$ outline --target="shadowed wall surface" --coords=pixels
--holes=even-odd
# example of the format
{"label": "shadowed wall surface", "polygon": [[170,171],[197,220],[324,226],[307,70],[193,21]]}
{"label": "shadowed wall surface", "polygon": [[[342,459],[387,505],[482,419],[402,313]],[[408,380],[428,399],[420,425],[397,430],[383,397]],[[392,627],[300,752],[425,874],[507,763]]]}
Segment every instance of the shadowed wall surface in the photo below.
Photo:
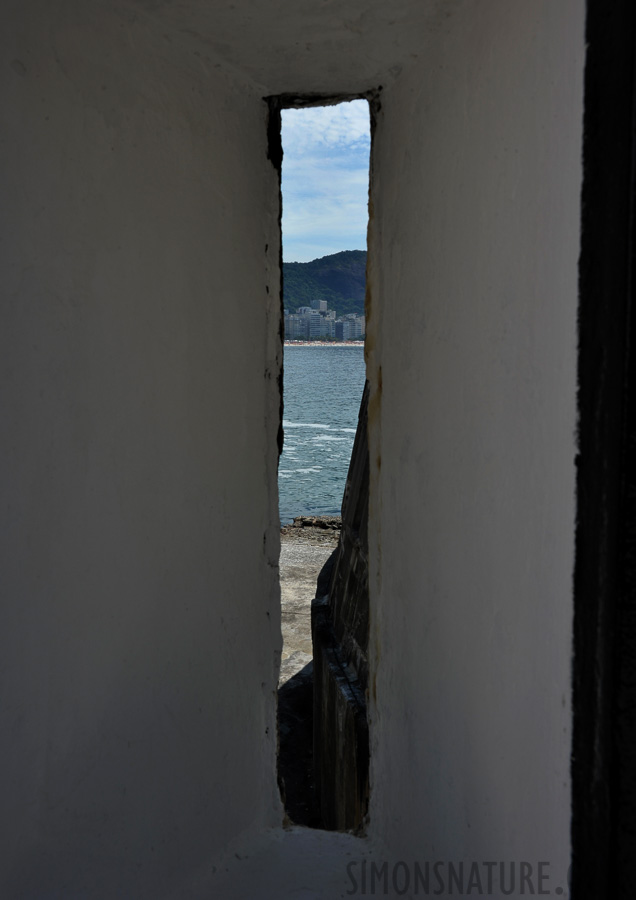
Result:
{"label": "shadowed wall surface", "polygon": [[[1,345],[2,647],[2,830],[1,895],[30,898],[312,897],[335,898],[350,888],[346,864],[360,858],[550,859],[555,887],[568,863],[577,274],[585,4],[488,0],[294,2],[88,1],[6,3],[1,41],[3,132],[0,165],[3,192]],[[370,817],[366,838],[284,829],[276,781],[275,695],[281,649],[276,478],[281,363],[278,174],[268,155],[266,95],[354,95],[381,88],[373,146],[367,313],[367,365],[370,384],[369,643]]]}

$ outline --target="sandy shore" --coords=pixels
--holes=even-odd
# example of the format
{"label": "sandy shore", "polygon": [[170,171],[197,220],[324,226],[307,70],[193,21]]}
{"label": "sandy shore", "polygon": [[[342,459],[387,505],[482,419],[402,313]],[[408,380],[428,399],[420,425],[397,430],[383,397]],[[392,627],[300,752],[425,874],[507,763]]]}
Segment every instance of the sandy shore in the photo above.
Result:
{"label": "sandy shore", "polygon": [[283,684],[312,660],[310,613],[311,602],[315,595],[318,574],[338,543],[340,518],[319,517],[314,519],[300,518],[295,520],[295,524],[281,528],[281,544],[280,571],[283,649],[279,684]]}
{"label": "sandy shore", "polygon": [[364,348],[364,341],[339,342],[301,341],[284,341],[284,347],[334,347],[338,348],[347,347],[359,347]]}

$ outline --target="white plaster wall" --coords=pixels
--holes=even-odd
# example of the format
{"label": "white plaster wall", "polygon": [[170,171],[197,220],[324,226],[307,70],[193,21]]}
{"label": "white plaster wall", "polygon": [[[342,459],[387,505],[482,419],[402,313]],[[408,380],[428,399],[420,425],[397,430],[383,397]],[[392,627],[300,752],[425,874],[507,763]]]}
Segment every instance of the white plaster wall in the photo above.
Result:
{"label": "white plaster wall", "polygon": [[194,73],[173,63],[168,40],[102,8],[32,3],[9,7],[2,49],[2,296],[0,338],[2,426],[1,479],[2,675],[0,897],[172,897],[227,841],[282,820],[275,780],[274,696],[280,636],[278,604],[276,475],[278,282],[277,179],[266,157],[266,110],[261,98],[213,69]]}
{"label": "white plaster wall", "polygon": [[371,539],[377,567],[372,583],[372,647],[377,678],[373,687],[371,834],[400,859],[550,861],[551,885],[563,885],[569,861],[570,777],[570,679],[574,505],[576,335],[584,4],[578,1],[529,3],[504,1],[467,5],[455,31],[385,93],[375,144],[372,244],[378,262],[373,274],[370,361],[375,391],[371,442],[372,478]]}
{"label": "white plaster wall", "polygon": [[[215,6],[206,2],[8,2],[2,39],[2,295],[0,345],[2,547],[2,815],[0,896],[19,897],[337,897],[351,889],[345,864],[362,859],[548,859],[556,879],[569,853],[569,679],[574,500],[575,352],[584,2],[411,1],[369,2],[311,3],[312,18],[293,0]],[[372,795],[368,839],[283,830],[276,786],[273,689],[280,642],[277,578],[276,450],[278,345],[277,182],[266,156],[264,92],[367,90],[386,85],[376,136],[368,361],[373,384],[371,536],[375,567],[372,580]],[[319,40],[306,41],[310,20]]]}

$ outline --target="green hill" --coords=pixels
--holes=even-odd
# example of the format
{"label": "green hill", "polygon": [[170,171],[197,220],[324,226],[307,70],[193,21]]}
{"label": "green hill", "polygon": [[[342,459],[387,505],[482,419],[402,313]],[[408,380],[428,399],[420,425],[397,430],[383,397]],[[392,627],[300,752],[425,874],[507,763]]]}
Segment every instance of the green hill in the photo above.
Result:
{"label": "green hill", "polygon": [[350,313],[363,314],[364,310],[366,259],[366,250],[344,251],[305,263],[283,263],[283,290],[285,307],[294,313],[299,306],[309,306],[312,300],[319,299],[328,300],[329,308],[335,309],[338,316]]}

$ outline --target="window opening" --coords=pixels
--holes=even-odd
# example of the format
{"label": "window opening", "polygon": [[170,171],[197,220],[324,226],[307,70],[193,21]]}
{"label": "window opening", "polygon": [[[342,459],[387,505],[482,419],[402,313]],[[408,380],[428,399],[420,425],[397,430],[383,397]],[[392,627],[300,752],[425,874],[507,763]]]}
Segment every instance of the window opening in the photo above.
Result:
{"label": "window opening", "polygon": [[368,738],[365,707],[368,600],[366,553],[366,516],[368,497],[368,454],[366,444],[366,417],[361,400],[365,383],[364,353],[367,209],[370,141],[369,104],[365,98],[322,106],[295,101],[287,106],[282,98],[282,216],[284,329],[283,444],[279,467],[279,509],[281,524],[281,556],[280,561],[283,649],[279,689],[279,782],[287,815],[295,824],[342,830],[361,827],[366,809],[368,774]]}

